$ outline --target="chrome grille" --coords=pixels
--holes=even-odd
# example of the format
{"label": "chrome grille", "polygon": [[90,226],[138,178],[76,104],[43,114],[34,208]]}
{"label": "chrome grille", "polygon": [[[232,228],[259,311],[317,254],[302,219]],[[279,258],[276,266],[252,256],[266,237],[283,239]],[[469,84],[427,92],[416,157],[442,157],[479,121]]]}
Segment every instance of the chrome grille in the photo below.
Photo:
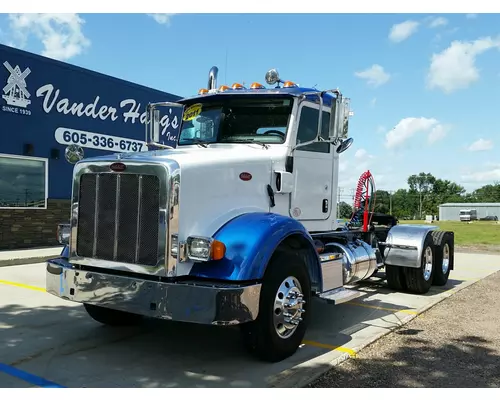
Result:
{"label": "chrome grille", "polygon": [[119,173],[85,173],[80,176],[76,253],[80,257],[99,259],[103,260],[152,266],[157,265],[161,256],[159,250],[158,230],[160,221],[160,179],[154,175],[146,175]]}

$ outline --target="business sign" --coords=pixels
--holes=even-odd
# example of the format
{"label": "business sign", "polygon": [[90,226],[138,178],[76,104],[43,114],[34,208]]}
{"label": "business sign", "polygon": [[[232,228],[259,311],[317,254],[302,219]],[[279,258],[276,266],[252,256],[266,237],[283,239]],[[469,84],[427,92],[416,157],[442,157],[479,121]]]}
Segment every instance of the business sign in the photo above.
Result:
{"label": "business sign", "polygon": [[[126,124],[139,124],[144,125],[146,120],[146,104],[142,104],[133,98],[124,98],[115,103],[108,104],[102,101],[100,95],[95,95],[91,102],[87,103],[70,98],[73,93],[64,92],[53,83],[47,83],[35,88],[31,93],[27,80],[32,71],[29,67],[11,64],[8,60],[3,63],[9,74],[5,83],[2,97],[6,104],[2,105],[2,112],[17,114],[28,117],[32,117],[33,97],[40,98],[42,112],[46,114],[56,113],[62,115],[85,119],[114,122],[120,121]],[[65,145],[76,145],[88,148],[114,152],[147,151],[146,141],[111,135],[106,132],[81,130],[79,126],[57,126],[53,133],[55,140],[59,143]],[[160,118],[160,143],[172,146],[177,142],[178,131],[180,124],[180,117],[175,109],[169,108]]]}

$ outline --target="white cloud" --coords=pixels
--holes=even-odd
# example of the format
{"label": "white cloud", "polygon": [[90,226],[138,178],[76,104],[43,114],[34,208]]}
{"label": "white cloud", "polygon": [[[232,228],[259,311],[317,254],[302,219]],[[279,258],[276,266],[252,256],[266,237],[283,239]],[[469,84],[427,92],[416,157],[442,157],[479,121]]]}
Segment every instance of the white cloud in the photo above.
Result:
{"label": "white cloud", "polygon": [[401,42],[409,38],[413,34],[418,30],[419,22],[408,20],[401,23],[392,26],[389,35],[389,39],[394,42],[397,43]]}
{"label": "white cloud", "polygon": [[384,71],[383,67],[377,64],[373,64],[371,67],[359,72],[355,72],[355,76],[359,77],[359,78],[367,80],[368,85],[375,87],[380,86],[388,82],[390,78],[390,74]]}
{"label": "white cloud", "polygon": [[480,171],[464,175],[463,174],[461,178],[464,182],[469,183],[493,183],[500,180],[500,165],[495,168],[483,171]]}
{"label": "white cloud", "polygon": [[418,118],[412,117],[402,119],[391,131],[386,134],[386,142],[385,144],[387,148],[394,148],[399,146],[416,134],[419,133],[428,133],[428,142],[432,143],[444,137],[449,130],[449,127],[443,125],[437,120],[433,118],[428,118],[420,117]]}
{"label": "white cloud", "polygon": [[361,159],[367,156],[368,153],[367,152],[365,149],[358,149],[354,155],[355,158],[357,159]]}
{"label": "white cloud", "polygon": [[434,126],[429,133],[428,138],[428,139],[429,144],[432,144],[444,138],[447,134],[451,128],[450,126],[446,126],[441,124],[437,124],[439,125]]}
{"label": "white cloud", "polygon": [[480,139],[471,144],[467,149],[470,151],[485,151],[489,150],[493,148],[493,143],[491,140],[487,140],[480,138]]}
{"label": "white cloud", "polygon": [[377,133],[383,133],[387,130],[386,129],[384,126],[380,125],[377,128]]}
{"label": "white cloud", "polygon": [[373,97],[371,101],[370,102],[370,106],[373,107],[376,105],[377,100],[376,96],[374,99]]}
{"label": "white cloud", "polygon": [[500,47],[500,39],[494,39],[488,37],[469,42],[457,41],[453,41],[449,47],[441,52],[432,56],[431,63],[427,77],[427,84],[430,89],[437,88],[448,94],[460,89],[465,89],[471,84],[479,79],[479,71],[475,64],[476,57],[488,50],[496,47]]}
{"label": "white cloud", "polygon": [[170,25],[170,20],[172,16],[177,15],[173,13],[154,13],[152,14],[146,14],[149,16],[153,18],[157,23],[162,24]]}
{"label": "white cloud", "polygon": [[469,19],[473,19],[477,18],[478,14],[470,13],[468,14],[466,14],[466,18]]}
{"label": "white cloud", "polygon": [[41,41],[44,47],[42,55],[55,59],[62,60],[67,60],[82,53],[84,49],[89,47],[91,43],[89,39],[85,37],[82,31],[82,27],[85,22],[78,14],[9,14],[10,27],[13,37],[13,41],[9,43],[15,47],[24,48],[30,35],[33,35]]}
{"label": "white cloud", "polygon": [[429,25],[430,28],[438,28],[436,27],[444,26],[448,24],[448,20],[446,18],[442,17],[435,17],[431,19]]}

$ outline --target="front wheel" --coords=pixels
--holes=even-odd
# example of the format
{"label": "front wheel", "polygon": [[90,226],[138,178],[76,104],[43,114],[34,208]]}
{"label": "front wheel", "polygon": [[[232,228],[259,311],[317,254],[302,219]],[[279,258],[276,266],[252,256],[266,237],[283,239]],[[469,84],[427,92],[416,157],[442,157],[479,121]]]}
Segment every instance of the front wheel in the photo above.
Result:
{"label": "front wheel", "polygon": [[264,276],[259,305],[259,314],[257,320],[241,325],[241,331],[244,343],[249,351],[263,361],[278,362],[294,354],[302,342],[308,322],[311,296],[310,281],[307,268],[303,260],[297,254],[278,251],[272,258]]}

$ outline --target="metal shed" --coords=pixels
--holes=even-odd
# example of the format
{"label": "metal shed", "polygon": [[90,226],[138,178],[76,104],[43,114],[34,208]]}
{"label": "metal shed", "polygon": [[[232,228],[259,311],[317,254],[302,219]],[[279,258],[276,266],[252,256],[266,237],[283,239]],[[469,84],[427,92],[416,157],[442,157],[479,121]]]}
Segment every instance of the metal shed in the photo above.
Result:
{"label": "metal shed", "polygon": [[439,206],[439,221],[459,221],[460,210],[469,209],[473,209],[477,210],[477,215],[478,219],[480,219],[489,216],[496,216],[500,218],[500,203],[446,203]]}

